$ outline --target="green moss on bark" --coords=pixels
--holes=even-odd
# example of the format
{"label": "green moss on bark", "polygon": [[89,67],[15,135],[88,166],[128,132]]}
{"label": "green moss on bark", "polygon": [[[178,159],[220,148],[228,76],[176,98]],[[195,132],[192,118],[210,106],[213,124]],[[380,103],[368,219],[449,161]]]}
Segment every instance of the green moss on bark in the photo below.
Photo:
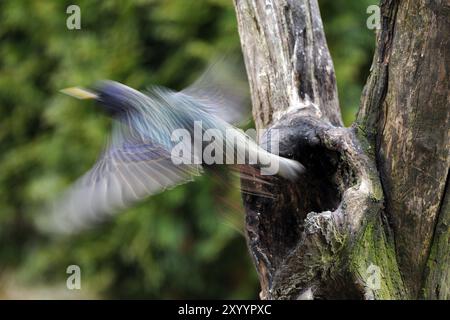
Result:
{"label": "green moss on bark", "polygon": [[[362,232],[353,244],[350,256],[350,271],[357,277],[356,281],[364,287],[366,298],[371,299],[404,299],[407,297],[397,264],[393,240],[387,239],[380,217],[373,216],[366,221]],[[373,279],[379,275],[379,281]]]}

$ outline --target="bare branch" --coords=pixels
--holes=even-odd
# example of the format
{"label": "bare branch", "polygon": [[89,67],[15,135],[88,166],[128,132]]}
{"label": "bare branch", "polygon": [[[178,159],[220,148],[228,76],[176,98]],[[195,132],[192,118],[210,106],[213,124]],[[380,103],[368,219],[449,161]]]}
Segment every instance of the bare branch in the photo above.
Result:
{"label": "bare branch", "polygon": [[334,69],[325,38],[317,0],[269,0],[265,1],[245,0],[235,0],[238,23],[252,96],[254,118],[258,129],[268,126],[289,111],[312,106],[309,111],[316,113],[318,117],[329,120],[333,125],[341,126],[342,122],[338,102]]}

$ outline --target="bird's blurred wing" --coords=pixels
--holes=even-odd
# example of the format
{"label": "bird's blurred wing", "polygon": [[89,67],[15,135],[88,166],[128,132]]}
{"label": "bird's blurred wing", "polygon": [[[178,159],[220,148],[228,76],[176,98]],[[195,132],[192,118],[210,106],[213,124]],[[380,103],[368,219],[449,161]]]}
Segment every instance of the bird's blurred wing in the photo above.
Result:
{"label": "bird's blurred wing", "polygon": [[51,230],[68,233],[87,227],[94,222],[101,220],[139,200],[185,182],[192,180],[195,175],[200,175],[202,168],[198,165],[179,164],[175,165],[172,161],[170,151],[156,143],[145,141],[139,141],[135,138],[127,137],[118,143],[114,143],[103,155],[90,171],[81,178],[59,199],[55,202],[50,222]]}
{"label": "bird's blurred wing", "polygon": [[223,58],[210,65],[204,73],[193,84],[178,93],[186,95],[203,107],[207,112],[215,115],[229,123],[237,125],[242,124],[249,120],[250,114],[248,106],[250,102],[249,97],[248,84],[245,77],[244,67],[239,68],[239,63],[229,61],[232,60]]}

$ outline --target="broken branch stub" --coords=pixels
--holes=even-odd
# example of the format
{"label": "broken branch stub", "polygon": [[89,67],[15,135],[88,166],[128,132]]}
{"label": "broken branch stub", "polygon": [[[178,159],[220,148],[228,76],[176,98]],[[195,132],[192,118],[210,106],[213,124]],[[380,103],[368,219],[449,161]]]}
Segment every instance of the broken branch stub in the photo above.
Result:
{"label": "broken branch stub", "polygon": [[[246,212],[246,231],[249,247],[260,278],[262,299],[340,298],[401,298],[406,296],[396,259],[392,235],[386,221],[383,205],[384,197],[376,167],[373,147],[358,127],[342,128],[333,64],[327,47],[317,0],[269,0],[265,1],[235,0],[239,32],[252,96],[253,114],[257,129],[266,129],[259,143],[268,145],[264,140],[270,139],[272,130],[278,130],[280,155],[300,161],[306,168],[306,172],[294,183],[275,176],[269,177],[270,184],[242,179],[243,190],[259,190],[274,197],[263,197],[252,194],[242,194]],[[376,285],[370,284],[372,265],[379,269],[383,281],[375,281]]]}

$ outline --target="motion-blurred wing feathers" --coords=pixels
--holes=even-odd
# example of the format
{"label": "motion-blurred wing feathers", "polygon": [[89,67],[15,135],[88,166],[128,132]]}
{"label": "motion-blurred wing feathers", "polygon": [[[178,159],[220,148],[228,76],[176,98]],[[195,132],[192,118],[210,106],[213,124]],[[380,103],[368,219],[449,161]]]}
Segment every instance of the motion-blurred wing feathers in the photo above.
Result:
{"label": "motion-blurred wing feathers", "polygon": [[100,220],[108,215],[126,207],[139,200],[190,180],[201,173],[200,165],[173,164],[170,152],[157,143],[145,141],[135,141],[135,139],[124,139],[120,145],[113,145],[107,150],[90,171],[79,180],[55,203],[52,216],[53,227],[58,231],[69,232],[88,226],[93,222]]}

